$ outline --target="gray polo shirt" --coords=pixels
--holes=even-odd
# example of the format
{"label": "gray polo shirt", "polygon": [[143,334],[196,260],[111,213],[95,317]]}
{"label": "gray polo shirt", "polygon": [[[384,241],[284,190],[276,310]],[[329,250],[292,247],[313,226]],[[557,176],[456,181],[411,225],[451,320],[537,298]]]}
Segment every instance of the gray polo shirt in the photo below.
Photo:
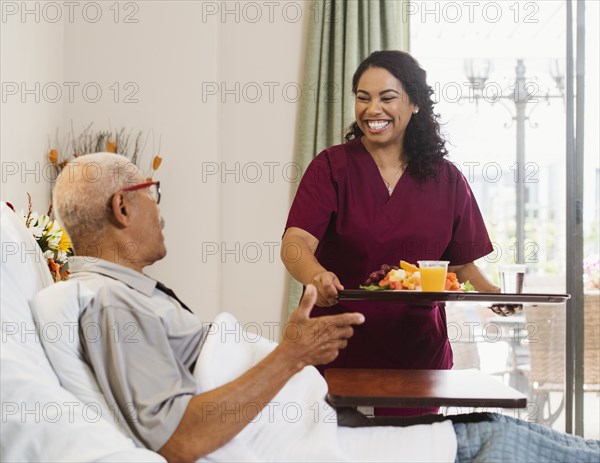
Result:
{"label": "gray polo shirt", "polygon": [[78,281],[94,292],[95,296],[81,311],[79,333],[85,358],[95,374],[98,384],[117,420],[126,424],[131,436],[137,444],[156,451],[162,447],[173,433],[181,420],[191,398],[196,392],[196,383],[190,371],[198,357],[208,329],[197,317],[183,308],[175,299],[156,289],[156,281],[141,273],[111,262],[87,257],[75,257],[70,267],[72,271],[71,279]]}

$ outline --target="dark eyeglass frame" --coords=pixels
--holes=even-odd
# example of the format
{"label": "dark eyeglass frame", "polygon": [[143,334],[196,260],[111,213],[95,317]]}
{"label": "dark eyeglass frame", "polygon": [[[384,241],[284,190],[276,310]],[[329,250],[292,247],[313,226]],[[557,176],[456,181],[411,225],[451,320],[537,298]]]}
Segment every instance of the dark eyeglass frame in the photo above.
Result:
{"label": "dark eyeglass frame", "polygon": [[154,181],[150,182],[146,182],[130,186],[122,189],[117,192],[121,192],[134,191],[141,189],[149,187],[156,185],[156,190],[157,194],[156,203],[159,204],[161,198],[160,181]]}

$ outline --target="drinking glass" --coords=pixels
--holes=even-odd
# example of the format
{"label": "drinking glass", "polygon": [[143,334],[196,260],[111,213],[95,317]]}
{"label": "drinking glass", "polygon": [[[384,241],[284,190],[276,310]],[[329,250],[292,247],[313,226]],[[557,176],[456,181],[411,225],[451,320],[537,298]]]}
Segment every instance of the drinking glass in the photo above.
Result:
{"label": "drinking glass", "polygon": [[449,261],[418,261],[420,274],[422,291],[427,292],[439,292],[444,291]]}

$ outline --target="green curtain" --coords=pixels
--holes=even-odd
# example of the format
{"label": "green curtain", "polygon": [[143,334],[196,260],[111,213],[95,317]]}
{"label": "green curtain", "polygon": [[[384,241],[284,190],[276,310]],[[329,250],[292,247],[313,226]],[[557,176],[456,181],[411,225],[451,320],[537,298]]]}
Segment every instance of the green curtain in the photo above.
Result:
{"label": "green curtain", "polygon": [[[399,0],[319,0],[311,4],[303,81],[303,96],[299,110],[299,119],[296,134],[295,159],[302,171],[318,153],[327,147],[342,143],[346,130],[354,120],[354,99],[351,89],[352,76],[361,61],[374,51],[385,49],[406,49],[408,45],[408,32],[407,15],[402,13],[406,3]],[[290,277],[289,305],[290,311],[297,306],[303,287]]]}

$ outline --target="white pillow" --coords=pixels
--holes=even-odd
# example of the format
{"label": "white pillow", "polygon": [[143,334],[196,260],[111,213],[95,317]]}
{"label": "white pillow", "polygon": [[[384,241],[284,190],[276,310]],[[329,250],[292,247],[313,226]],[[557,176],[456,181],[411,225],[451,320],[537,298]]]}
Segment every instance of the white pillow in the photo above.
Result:
{"label": "white pillow", "polygon": [[87,407],[68,391],[49,380],[48,376],[36,370],[35,365],[38,360],[32,352],[25,350],[11,337],[3,337],[3,341],[0,356],[2,368],[0,396],[2,404],[2,423],[0,427],[1,444],[0,461],[43,461],[66,462],[107,461],[141,461],[162,462],[166,461],[159,455],[146,449],[137,449],[132,441],[119,432],[117,428],[96,417],[93,408]]}
{"label": "white pillow", "polygon": [[[343,461],[350,460],[337,443],[337,421],[335,412],[324,400],[327,390],[326,382],[314,367],[308,366],[290,378],[285,385],[245,428],[226,444],[203,459],[207,461]],[[195,367],[194,374],[200,391],[206,391],[220,386],[238,377],[266,357],[278,345],[266,338],[247,332],[231,314],[221,313],[216,318],[212,325]],[[257,405],[248,404],[240,412],[243,419],[256,410]]]}
{"label": "white pillow", "polygon": [[211,324],[205,341],[195,366],[194,373],[198,387],[198,392],[205,392],[216,388],[240,376],[259,362],[277,347],[277,343],[259,335],[246,331],[232,314],[225,312],[218,314]]}
{"label": "white pillow", "polygon": [[79,337],[78,322],[81,308],[86,306],[94,296],[93,292],[77,281],[71,280],[57,283],[45,289],[33,298],[30,304],[40,339],[47,356],[63,387],[75,395],[78,399],[89,407],[91,413],[95,412],[101,417],[116,425],[123,433],[127,433],[125,426],[120,420],[114,420],[115,416],[104,397],[93,373],[83,358],[81,345]]}
{"label": "white pillow", "polygon": [[28,302],[39,291],[53,282],[45,259],[33,236],[16,214],[2,201],[0,208],[1,267],[0,278],[1,307],[0,314],[3,336],[9,337],[17,343],[20,348],[31,353],[30,359],[34,362],[39,373],[47,376],[54,383],[58,384],[58,380],[49,365],[37,336],[34,323],[29,308]]}
{"label": "white pillow", "polygon": [[[212,390],[238,377],[257,363],[269,353],[277,344],[259,336],[244,332],[236,318],[231,314],[224,312],[219,314],[211,324],[205,341],[195,366],[194,373],[199,393]],[[235,461],[240,462],[254,462],[265,461],[251,447],[248,443],[248,438],[244,434],[248,434],[248,427],[246,430],[236,436],[227,443],[201,460],[205,462]]]}
{"label": "white pillow", "polygon": [[52,369],[40,342],[29,308],[29,302],[41,289],[53,283],[46,262],[31,234],[13,211],[2,202],[0,206],[1,240],[2,258],[0,264],[1,329],[2,341],[0,356],[2,370],[0,389],[0,397],[2,404],[2,422],[0,428],[0,461],[165,461],[161,456],[148,450],[136,448],[133,441],[118,431],[116,426],[94,416],[92,408],[79,401],[75,396],[60,386],[58,378]]}

